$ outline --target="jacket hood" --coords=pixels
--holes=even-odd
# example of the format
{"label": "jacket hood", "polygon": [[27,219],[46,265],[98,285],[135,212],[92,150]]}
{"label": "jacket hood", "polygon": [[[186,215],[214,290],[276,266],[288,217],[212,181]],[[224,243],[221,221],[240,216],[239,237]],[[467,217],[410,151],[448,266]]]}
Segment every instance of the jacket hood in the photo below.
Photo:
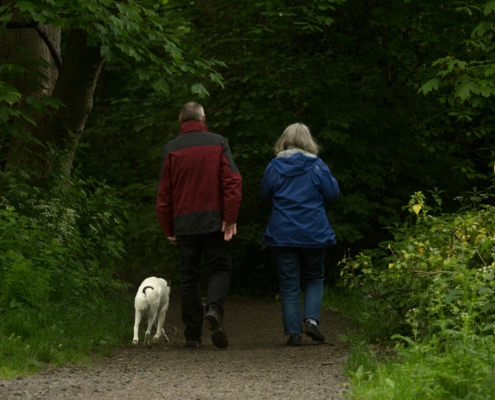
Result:
{"label": "jacket hood", "polygon": [[278,153],[276,158],[272,160],[273,167],[281,174],[285,176],[296,176],[304,174],[313,167],[318,160],[318,156],[296,148],[291,148]]}

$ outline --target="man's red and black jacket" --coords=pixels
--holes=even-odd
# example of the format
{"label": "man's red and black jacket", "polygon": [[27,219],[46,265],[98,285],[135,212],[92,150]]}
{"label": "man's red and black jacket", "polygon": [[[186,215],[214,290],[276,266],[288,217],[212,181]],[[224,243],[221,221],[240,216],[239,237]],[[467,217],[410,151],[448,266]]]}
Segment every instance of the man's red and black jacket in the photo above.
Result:
{"label": "man's red and black jacket", "polygon": [[157,199],[157,216],[163,232],[165,236],[201,234],[216,231],[221,231],[223,221],[231,223],[236,223],[241,200],[242,178],[232,158],[228,142],[224,137],[207,131],[206,126],[200,121],[188,121],[182,124],[180,135],[165,146],[162,155],[162,160]]}

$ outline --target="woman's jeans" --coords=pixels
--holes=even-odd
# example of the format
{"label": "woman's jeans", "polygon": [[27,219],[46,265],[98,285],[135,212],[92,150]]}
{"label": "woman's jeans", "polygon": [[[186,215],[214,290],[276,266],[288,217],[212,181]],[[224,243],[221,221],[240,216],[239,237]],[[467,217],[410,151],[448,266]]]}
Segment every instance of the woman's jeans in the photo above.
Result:
{"label": "woman's jeans", "polygon": [[[319,322],[325,275],[324,263],[326,255],[326,248],[317,249],[311,248],[281,247],[273,247],[279,278],[279,282],[284,328],[284,334],[288,335],[299,334],[303,333],[302,328],[302,320],[310,319],[314,319]],[[301,318],[300,291],[301,291],[301,277],[304,290],[304,311],[303,318]]]}

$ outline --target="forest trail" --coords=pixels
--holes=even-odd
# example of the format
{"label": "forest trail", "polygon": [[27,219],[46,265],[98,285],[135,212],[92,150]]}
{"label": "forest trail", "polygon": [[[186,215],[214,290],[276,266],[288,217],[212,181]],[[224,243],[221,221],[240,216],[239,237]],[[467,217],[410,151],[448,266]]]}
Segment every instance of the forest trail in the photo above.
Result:
{"label": "forest trail", "polygon": [[[46,369],[39,374],[16,379],[0,381],[0,399],[116,399],[120,400],[190,399],[343,399],[346,388],[346,379],[342,374],[342,366],[347,357],[347,347],[337,339],[345,332],[345,322],[341,314],[328,310],[322,311],[321,331],[327,336],[327,342],[318,345],[305,335],[302,347],[289,347],[285,345],[280,306],[272,301],[232,297],[227,299],[224,323],[230,346],[226,349],[217,349],[213,345],[207,331],[203,338],[204,344],[198,348],[184,348],[179,298],[175,295],[172,299],[166,322],[166,331],[171,343],[160,342],[150,349],[146,348],[142,342],[144,335],[141,330],[140,343],[137,347],[116,348],[112,356],[96,360],[89,366],[68,366]],[[129,344],[131,344],[133,321],[129,321]]]}

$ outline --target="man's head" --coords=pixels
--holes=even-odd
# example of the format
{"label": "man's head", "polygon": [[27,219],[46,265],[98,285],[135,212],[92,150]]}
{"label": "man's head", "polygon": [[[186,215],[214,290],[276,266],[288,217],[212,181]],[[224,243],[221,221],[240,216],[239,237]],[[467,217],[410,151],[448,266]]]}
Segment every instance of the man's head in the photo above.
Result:
{"label": "man's head", "polygon": [[182,108],[179,116],[179,120],[181,124],[188,121],[195,120],[193,121],[205,122],[205,115],[203,107],[199,103],[195,102],[187,102]]}

